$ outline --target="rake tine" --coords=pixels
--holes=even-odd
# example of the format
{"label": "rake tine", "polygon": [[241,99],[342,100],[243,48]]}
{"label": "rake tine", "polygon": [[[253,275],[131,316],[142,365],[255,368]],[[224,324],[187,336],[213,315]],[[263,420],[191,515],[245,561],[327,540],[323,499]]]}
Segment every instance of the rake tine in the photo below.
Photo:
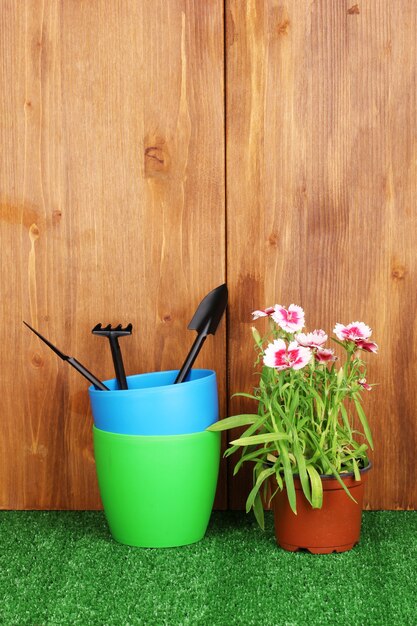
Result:
{"label": "rake tine", "polygon": [[103,328],[102,324],[98,324],[93,328],[92,333],[97,335],[106,337],[109,339],[111,350],[116,376],[120,389],[124,390],[128,389],[126,377],[120,347],[118,341],[119,337],[127,336],[132,334],[132,324],[130,323],[124,329],[120,323],[114,328],[109,324]]}

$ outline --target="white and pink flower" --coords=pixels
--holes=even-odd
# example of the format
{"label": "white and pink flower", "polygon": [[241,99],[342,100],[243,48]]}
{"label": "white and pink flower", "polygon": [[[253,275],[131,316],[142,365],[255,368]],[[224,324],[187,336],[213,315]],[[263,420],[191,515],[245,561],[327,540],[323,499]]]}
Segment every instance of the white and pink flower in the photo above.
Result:
{"label": "white and pink flower", "polygon": [[292,369],[297,370],[302,369],[311,361],[312,353],[310,349],[305,347],[299,346],[296,341],[291,342],[287,347],[286,342],[282,339],[276,339],[273,343],[269,344],[265,351],[263,363],[267,366],[280,370]]}
{"label": "white and pink flower", "polygon": [[267,317],[272,315],[275,311],[275,307],[268,307],[262,310],[256,310],[252,312],[253,320],[255,320],[262,317]]}
{"label": "white and pink flower", "polygon": [[368,340],[372,333],[371,328],[362,322],[353,322],[347,326],[337,323],[333,331],[340,341],[351,341],[356,344],[357,348],[370,352],[377,353],[378,349],[378,345],[374,342]]}
{"label": "white and pink flower", "polygon": [[366,381],[366,378],[363,378],[358,380],[359,385],[361,385],[365,390],[370,391],[372,390],[371,384],[370,386]]}
{"label": "white and pink flower", "polygon": [[306,347],[313,348],[317,348],[322,346],[327,341],[328,337],[324,330],[320,329],[321,330],[315,330],[309,333],[298,333],[295,338],[299,345]]}
{"label": "white and pink flower", "polygon": [[332,349],[328,349],[319,347],[314,351],[315,359],[320,363],[326,363],[331,362],[337,360],[337,358],[334,354],[334,352]]}
{"label": "white and pink flower", "polygon": [[337,322],[333,331],[340,341],[347,341],[345,340],[356,342],[361,341],[365,341],[372,335],[372,330],[365,323],[356,321],[351,323],[346,326]]}
{"label": "white and pink flower", "polygon": [[303,328],[305,323],[304,311],[299,305],[291,304],[287,309],[280,305],[275,305],[275,310],[272,314],[272,317],[277,324],[284,330],[291,333],[299,331]]}
{"label": "white and pink flower", "polygon": [[378,349],[378,345],[375,342],[362,340],[359,340],[355,342],[357,347],[365,351],[370,352],[377,353]]}

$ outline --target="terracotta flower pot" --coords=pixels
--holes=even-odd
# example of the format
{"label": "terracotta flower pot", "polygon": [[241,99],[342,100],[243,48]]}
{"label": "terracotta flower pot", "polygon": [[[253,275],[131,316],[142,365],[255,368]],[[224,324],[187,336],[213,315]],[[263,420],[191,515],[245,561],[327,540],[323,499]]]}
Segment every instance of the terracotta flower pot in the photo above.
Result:
{"label": "terracotta flower pot", "polygon": [[352,501],[335,478],[331,476],[322,476],[323,492],[323,505],[321,509],[313,509],[303,494],[300,480],[294,475],[297,515],[291,510],[285,489],[277,492],[272,501],[273,505],[276,539],[279,546],[288,551],[295,551],[301,549],[306,549],[313,554],[324,554],[334,552],[342,552],[350,550],[359,542],[361,525],[361,520],[364,486],[371,464],[361,471],[361,481],[356,481],[352,474],[342,476],[343,481],[357,502]]}

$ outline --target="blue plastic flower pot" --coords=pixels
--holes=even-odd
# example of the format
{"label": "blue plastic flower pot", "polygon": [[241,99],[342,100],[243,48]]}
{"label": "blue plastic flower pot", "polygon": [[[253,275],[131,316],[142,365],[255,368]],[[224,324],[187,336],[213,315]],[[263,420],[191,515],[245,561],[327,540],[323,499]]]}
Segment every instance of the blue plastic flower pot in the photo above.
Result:
{"label": "blue plastic flower pot", "polygon": [[218,398],[216,374],[213,370],[196,369],[191,371],[189,381],[173,385],[178,370],[148,373],[127,377],[128,390],[118,390],[116,378],[105,382],[111,391],[102,391],[90,386],[89,393],[95,427],[100,430],[115,433],[137,435],[166,435],[187,434],[203,431],[218,419]]}

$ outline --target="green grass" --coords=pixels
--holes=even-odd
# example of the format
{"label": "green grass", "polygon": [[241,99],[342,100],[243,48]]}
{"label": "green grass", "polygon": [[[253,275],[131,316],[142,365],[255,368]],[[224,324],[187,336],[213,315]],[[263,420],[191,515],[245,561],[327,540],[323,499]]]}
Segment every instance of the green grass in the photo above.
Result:
{"label": "green grass", "polygon": [[361,543],[349,553],[317,556],[306,553],[288,553],[275,546],[272,515],[267,513],[265,534],[258,529],[252,517],[240,512],[214,512],[205,540],[197,544],[172,549],[138,549],[117,544],[110,537],[102,512],[3,512],[0,517],[0,625],[127,625],[275,626],[365,625],[416,626],[417,512],[364,512]]}

